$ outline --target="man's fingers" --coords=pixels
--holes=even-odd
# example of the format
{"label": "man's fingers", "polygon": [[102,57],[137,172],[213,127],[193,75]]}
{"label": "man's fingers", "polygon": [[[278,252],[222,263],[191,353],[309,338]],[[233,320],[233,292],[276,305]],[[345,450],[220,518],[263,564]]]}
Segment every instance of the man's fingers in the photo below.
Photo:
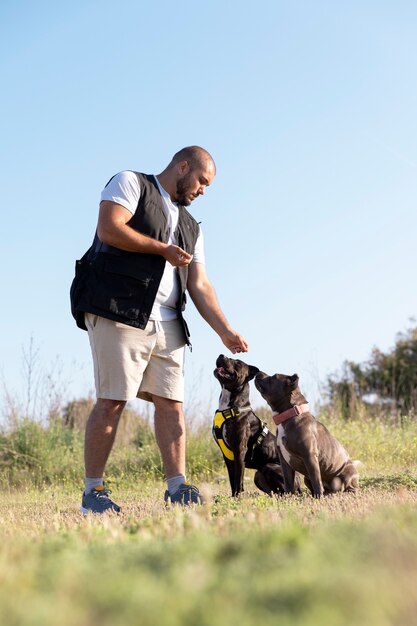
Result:
{"label": "man's fingers", "polygon": [[248,352],[249,347],[246,341],[242,341],[242,343],[240,344],[234,345],[230,347],[230,349],[233,354],[245,352]]}
{"label": "man's fingers", "polygon": [[178,257],[181,264],[185,265],[190,263],[192,259],[192,255],[189,254],[184,252],[180,252]]}
{"label": "man's fingers", "polygon": [[177,252],[178,258],[180,262],[185,264],[189,263],[192,259],[192,255],[188,253],[182,249],[181,248],[177,248]]}
{"label": "man's fingers", "polygon": [[249,352],[249,346],[245,339],[237,333],[233,331],[229,331],[226,336],[222,336],[221,338],[225,346],[234,354],[244,352]]}
{"label": "man's fingers", "polygon": [[174,266],[185,266],[191,263],[193,256],[185,251],[179,247],[175,245],[171,245],[168,249],[168,253],[165,258]]}

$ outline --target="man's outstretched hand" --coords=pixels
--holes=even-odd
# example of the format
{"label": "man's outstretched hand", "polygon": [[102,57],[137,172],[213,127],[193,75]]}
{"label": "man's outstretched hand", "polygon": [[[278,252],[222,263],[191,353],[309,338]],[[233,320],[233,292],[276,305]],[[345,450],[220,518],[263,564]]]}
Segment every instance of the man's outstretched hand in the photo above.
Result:
{"label": "man's outstretched hand", "polygon": [[244,352],[248,352],[249,348],[248,344],[246,341],[241,335],[234,331],[232,329],[220,337],[225,346],[234,354]]}

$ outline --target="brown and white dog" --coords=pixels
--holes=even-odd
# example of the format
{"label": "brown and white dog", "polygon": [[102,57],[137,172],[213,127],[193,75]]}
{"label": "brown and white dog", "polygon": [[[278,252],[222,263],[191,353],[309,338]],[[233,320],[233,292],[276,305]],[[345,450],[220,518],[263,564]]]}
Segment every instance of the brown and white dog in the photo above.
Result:
{"label": "brown and white dog", "polygon": [[351,460],[346,450],[330,433],[324,425],[311,414],[306,400],[298,386],[299,378],[297,374],[292,375],[276,374],[271,376],[259,371],[255,379],[255,385],[274,413],[273,419],[277,425],[277,438],[284,477],[286,492],[295,493],[294,476],[296,471],[304,475],[305,483],[315,498],[339,491],[355,492],[359,483],[359,476],[356,468],[357,462]]}
{"label": "brown and white dog", "polygon": [[[249,400],[249,383],[259,371],[256,367],[249,365],[238,359],[233,359],[220,355],[216,362],[216,368],[213,373],[219,382],[222,390],[219,401],[219,407],[214,416],[213,435],[222,452],[228,472],[233,497],[238,496],[244,489],[244,475],[245,467],[257,470],[254,477],[254,482],[259,489],[270,495],[284,493],[284,480],[282,471],[279,461],[279,452],[275,436],[270,432],[266,425],[252,410]],[[295,482],[295,488],[300,489],[298,476]]]}

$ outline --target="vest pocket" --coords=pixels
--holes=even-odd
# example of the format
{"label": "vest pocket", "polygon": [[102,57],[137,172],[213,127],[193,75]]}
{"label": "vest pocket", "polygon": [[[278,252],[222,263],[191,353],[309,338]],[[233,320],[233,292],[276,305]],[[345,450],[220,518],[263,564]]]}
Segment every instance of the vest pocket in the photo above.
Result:
{"label": "vest pocket", "polygon": [[70,294],[71,312],[76,322],[78,327],[84,330],[87,330],[84,319],[84,311],[78,311],[78,307],[83,294],[88,275],[89,266],[87,260],[88,250],[79,261],[78,259],[75,264],[75,275],[70,288]]}
{"label": "vest pocket", "polygon": [[114,256],[105,260],[97,282],[98,287],[94,292],[92,299],[92,304],[97,307],[105,311],[108,311],[116,315],[129,320],[137,320],[141,313],[142,304],[152,280],[149,270],[147,271],[142,268],[130,267],[124,258]]}

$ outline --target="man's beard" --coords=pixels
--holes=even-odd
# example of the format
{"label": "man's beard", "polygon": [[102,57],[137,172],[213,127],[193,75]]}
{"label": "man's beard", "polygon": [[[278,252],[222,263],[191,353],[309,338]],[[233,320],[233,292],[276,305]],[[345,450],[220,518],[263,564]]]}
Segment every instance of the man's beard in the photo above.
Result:
{"label": "man's beard", "polygon": [[181,178],[177,181],[176,190],[176,196],[175,201],[179,204],[184,206],[188,206],[192,203],[189,197],[187,197],[189,194],[189,189],[190,171]]}

